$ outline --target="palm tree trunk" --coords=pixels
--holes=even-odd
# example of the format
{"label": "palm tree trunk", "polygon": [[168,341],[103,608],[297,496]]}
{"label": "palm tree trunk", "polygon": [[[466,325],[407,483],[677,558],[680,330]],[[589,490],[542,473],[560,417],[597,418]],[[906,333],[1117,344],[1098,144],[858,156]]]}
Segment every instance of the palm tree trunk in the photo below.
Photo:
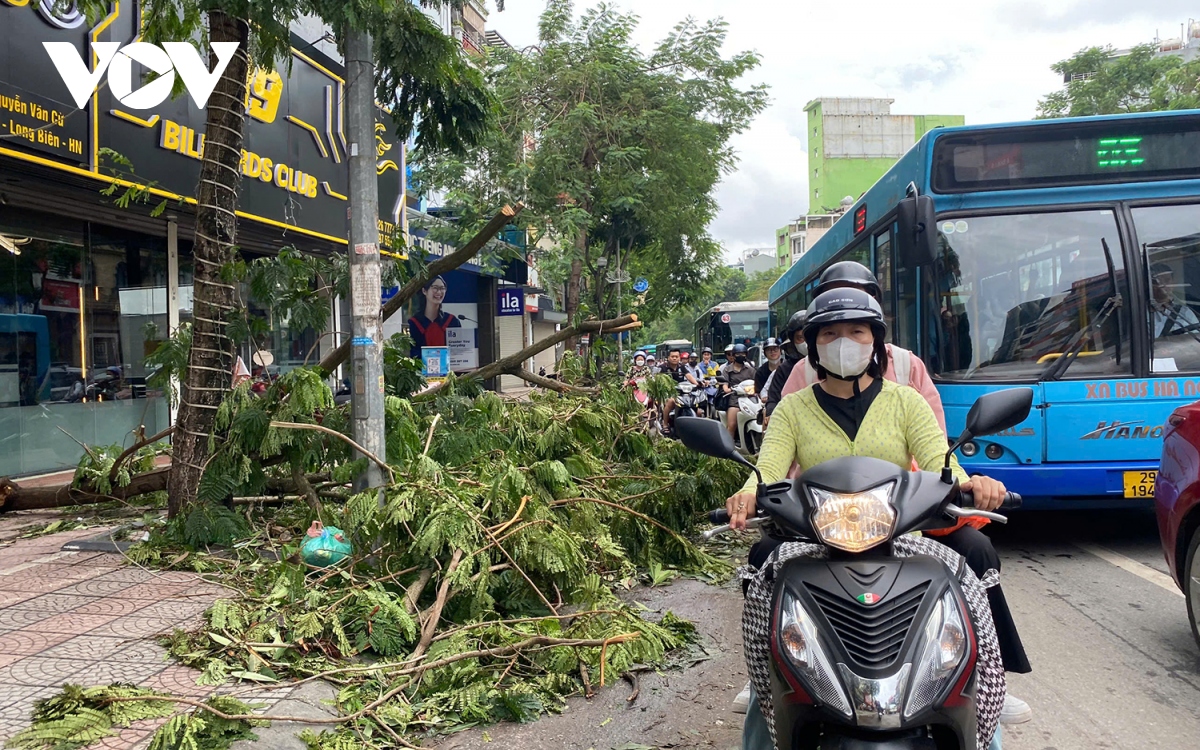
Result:
{"label": "palm tree trunk", "polygon": [[244,104],[248,67],[249,28],[246,22],[219,11],[208,11],[210,41],[238,41],[238,51],[221,76],[207,105],[203,158],[198,189],[194,251],[194,287],[193,336],[186,379],[181,389],[180,406],[173,446],[173,459],[168,485],[169,515],[173,516],[195,501],[202,474],[210,454],[209,443],[217,410],[231,382],[234,346],[226,334],[229,313],[235,308],[235,288],[220,277],[223,267],[233,259],[237,232],[238,193],[241,181],[240,164],[245,125]]}

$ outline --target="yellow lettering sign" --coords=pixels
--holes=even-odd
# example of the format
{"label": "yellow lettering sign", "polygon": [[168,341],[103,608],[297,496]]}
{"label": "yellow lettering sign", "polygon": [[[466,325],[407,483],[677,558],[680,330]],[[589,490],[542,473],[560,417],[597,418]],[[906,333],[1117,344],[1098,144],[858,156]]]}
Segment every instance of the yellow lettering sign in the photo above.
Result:
{"label": "yellow lettering sign", "polygon": [[251,76],[247,92],[247,106],[246,110],[250,117],[267,124],[273,123],[277,115],[284,84],[281,75],[275,71],[267,71],[258,67]]}

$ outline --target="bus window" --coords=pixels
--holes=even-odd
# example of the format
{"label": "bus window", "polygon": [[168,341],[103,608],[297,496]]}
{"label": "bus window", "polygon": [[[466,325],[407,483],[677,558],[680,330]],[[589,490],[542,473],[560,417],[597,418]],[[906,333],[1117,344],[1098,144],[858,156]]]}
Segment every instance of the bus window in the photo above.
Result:
{"label": "bus window", "polygon": [[1178,205],[1133,209],[1133,216],[1149,273],[1150,294],[1147,315],[1152,341],[1152,371],[1156,373],[1191,372],[1200,371],[1200,309],[1200,205]]}
{"label": "bus window", "polygon": [[896,320],[891,273],[893,246],[891,236],[891,228],[876,235],[875,240],[875,265],[874,272],[879,282],[881,294],[880,302],[888,329],[888,342],[894,342],[893,333]]}
{"label": "bus window", "polygon": [[1046,374],[1058,358],[1068,354],[1076,335],[1083,332],[1066,375],[1096,377],[1130,373],[1128,310],[1111,303],[1117,293],[1129,299],[1115,215],[1109,210],[1080,211],[939,219],[941,254],[929,279],[922,278],[926,311],[922,326],[935,345],[926,362],[933,372],[950,379],[1036,379]]}

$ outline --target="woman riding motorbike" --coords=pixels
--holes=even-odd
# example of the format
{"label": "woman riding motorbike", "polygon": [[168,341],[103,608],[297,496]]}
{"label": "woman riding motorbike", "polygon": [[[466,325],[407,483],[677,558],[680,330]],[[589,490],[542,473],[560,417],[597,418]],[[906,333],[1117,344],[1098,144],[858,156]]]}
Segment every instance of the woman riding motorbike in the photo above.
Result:
{"label": "woman riding motorbike", "polygon": [[[971,569],[981,576],[989,569],[1000,570],[1000,560],[989,538],[979,530],[988,520],[981,518],[962,519],[955,528],[925,532],[964,557]],[[941,428],[945,433],[945,421],[941,398],[924,364],[917,355],[894,344],[886,344],[887,364],[881,377],[917,391],[931,408]],[[1032,670],[1000,585],[988,588],[988,596],[995,623],[1005,670],[1014,673],[1028,673]],[[865,266],[854,261],[843,261],[832,265],[821,274],[816,291],[818,297],[828,291],[853,289],[865,292],[878,301],[882,295],[877,277]],[[795,365],[781,391],[781,398],[802,390],[818,380],[811,361],[802,360]],[[1005,724],[1023,723],[1032,719],[1032,710],[1026,702],[1012,695],[1007,695],[1000,721]]]}
{"label": "woman riding motorbike", "polygon": [[[882,379],[888,367],[885,323],[880,305],[870,294],[858,289],[838,289],[819,295],[810,307],[803,335],[819,379],[814,386],[784,398],[776,408],[756,462],[764,483],[784,480],[794,461],[803,471],[830,459],[850,455],[875,457],[909,469],[914,458],[924,471],[941,471],[947,442],[931,409],[918,392]],[[993,510],[1001,505],[1006,491],[1002,483],[984,476],[968,477],[955,460],[951,467],[963,490],[972,492],[976,509]],[[754,518],[757,478],[752,474],[742,489],[727,499],[726,506],[733,529],[745,529],[747,519]],[[746,750],[760,750],[767,730],[755,697],[751,694],[742,744]],[[764,538],[751,549],[750,564],[761,568],[779,542]]]}

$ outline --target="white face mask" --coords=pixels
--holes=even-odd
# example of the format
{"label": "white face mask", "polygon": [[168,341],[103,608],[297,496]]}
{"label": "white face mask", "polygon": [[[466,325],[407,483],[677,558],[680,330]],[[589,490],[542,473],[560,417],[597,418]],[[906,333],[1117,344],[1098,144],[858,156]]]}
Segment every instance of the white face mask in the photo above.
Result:
{"label": "white face mask", "polygon": [[780,352],[776,351],[772,354],[767,354],[767,358],[769,362],[774,363],[778,362],[780,358]]}
{"label": "white face mask", "polygon": [[830,343],[817,345],[819,364],[827,370],[843,378],[853,378],[862,374],[869,366],[873,353],[873,344],[864,344],[847,337],[841,337]]}

